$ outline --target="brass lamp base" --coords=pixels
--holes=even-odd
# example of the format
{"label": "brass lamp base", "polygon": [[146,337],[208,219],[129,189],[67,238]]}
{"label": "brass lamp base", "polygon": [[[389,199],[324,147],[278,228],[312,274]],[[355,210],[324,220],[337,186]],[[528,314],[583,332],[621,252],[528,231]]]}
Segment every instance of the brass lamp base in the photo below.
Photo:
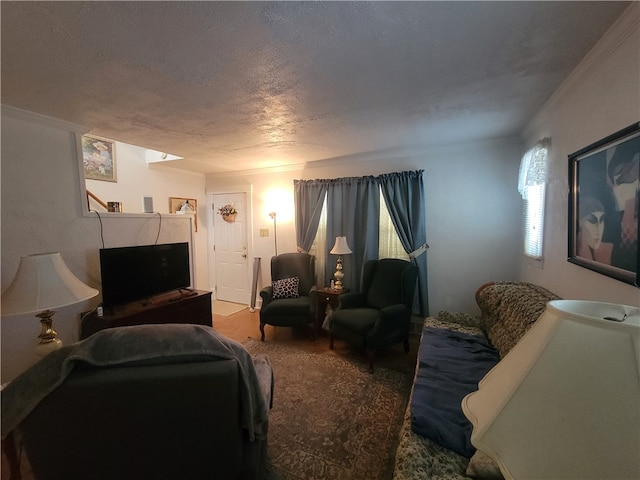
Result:
{"label": "brass lamp base", "polygon": [[344,278],[344,274],[342,271],[342,260],[340,255],[339,254],[337,261],[336,267],[336,271],[334,274],[335,281],[333,289],[339,291],[343,290],[343,286],[342,279]]}
{"label": "brass lamp base", "polygon": [[41,340],[36,348],[38,355],[44,356],[53,351],[58,349],[62,346],[62,342],[56,338],[57,334],[52,325],[53,317],[56,311],[46,310],[36,315],[40,319],[41,325],[41,334],[37,337]]}

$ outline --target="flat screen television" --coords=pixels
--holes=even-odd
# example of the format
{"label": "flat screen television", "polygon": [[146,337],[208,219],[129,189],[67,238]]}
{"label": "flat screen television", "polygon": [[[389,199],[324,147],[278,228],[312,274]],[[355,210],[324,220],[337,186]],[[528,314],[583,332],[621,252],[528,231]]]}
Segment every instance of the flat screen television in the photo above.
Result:
{"label": "flat screen television", "polygon": [[107,308],[148,299],[156,295],[189,287],[191,283],[189,253],[188,243],[177,243],[100,249],[100,262],[102,285],[103,306]]}

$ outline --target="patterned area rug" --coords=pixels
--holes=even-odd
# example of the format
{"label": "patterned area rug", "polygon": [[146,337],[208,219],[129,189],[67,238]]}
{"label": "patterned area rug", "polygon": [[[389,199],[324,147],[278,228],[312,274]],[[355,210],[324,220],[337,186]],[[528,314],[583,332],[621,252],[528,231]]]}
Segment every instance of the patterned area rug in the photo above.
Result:
{"label": "patterned area rug", "polygon": [[244,344],[251,354],[266,353],[271,361],[275,375],[274,404],[269,416],[268,480],[314,479],[349,480],[383,480],[392,479],[395,451],[412,378],[409,374],[376,366],[374,375],[367,373],[367,363],[353,364],[331,351],[320,353],[305,352],[293,346],[248,339]]}

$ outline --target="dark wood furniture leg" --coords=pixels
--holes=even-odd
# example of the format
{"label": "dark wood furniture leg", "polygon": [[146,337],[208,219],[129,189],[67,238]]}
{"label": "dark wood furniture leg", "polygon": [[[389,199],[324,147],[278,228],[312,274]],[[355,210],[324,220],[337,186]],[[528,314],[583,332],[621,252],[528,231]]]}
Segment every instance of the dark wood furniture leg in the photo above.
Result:
{"label": "dark wood furniture leg", "polygon": [[7,458],[9,466],[10,473],[9,480],[21,480],[20,463],[15,442],[15,437],[13,432],[11,432],[7,435],[6,439],[2,440],[2,447]]}

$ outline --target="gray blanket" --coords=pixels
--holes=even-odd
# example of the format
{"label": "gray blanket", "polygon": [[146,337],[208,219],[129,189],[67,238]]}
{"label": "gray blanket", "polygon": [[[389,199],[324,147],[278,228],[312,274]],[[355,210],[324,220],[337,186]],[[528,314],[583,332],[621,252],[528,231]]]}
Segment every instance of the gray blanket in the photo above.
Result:
{"label": "gray blanket", "polygon": [[[219,334],[210,327],[186,324],[166,324],[162,325],[143,325],[102,330],[82,341],[66,346],[49,354],[6,386],[1,392],[1,426],[3,439],[26,418],[38,403],[62,383],[79,362],[101,367],[148,363],[172,363],[183,361],[206,360],[210,358],[237,359],[241,373],[240,392],[242,411],[242,427],[248,431],[250,440],[266,437],[268,416],[267,406],[254,365],[254,360],[242,345]],[[268,358],[256,358],[262,370]]]}

